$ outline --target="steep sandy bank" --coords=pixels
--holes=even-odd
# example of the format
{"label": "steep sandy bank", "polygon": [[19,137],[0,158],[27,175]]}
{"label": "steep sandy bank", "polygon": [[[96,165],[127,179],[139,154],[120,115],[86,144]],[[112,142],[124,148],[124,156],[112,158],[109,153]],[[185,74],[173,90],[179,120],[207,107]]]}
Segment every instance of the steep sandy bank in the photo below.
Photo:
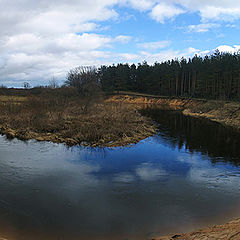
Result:
{"label": "steep sandy bank", "polygon": [[238,129],[240,129],[240,103],[236,102],[213,101],[208,101],[208,102],[203,103],[192,106],[183,110],[183,114],[195,117],[204,117],[210,119],[210,120],[218,122],[225,125],[234,127]]}
{"label": "steep sandy bank", "polygon": [[236,102],[232,102],[209,100],[209,101],[201,99],[191,99],[169,98],[164,98],[141,96],[119,95],[114,95],[105,101],[112,102],[126,103],[139,104],[147,104],[154,105],[161,108],[169,108],[175,110],[182,110],[183,114],[195,117],[202,117],[210,119],[210,120],[218,122],[225,125],[234,127],[240,130],[240,103]]}
{"label": "steep sandy bank", "polygon": [[199,103],[206,102],[203,100],[181,99],[173,98],[165,98],[151,97],[143,96],[125,95],[113,95],[106,100],[106,102],[124,103],[139,104],[154,104],[160,107],[169,107],[172,109],[180,110],[181,109],[185,109],[191,106],[195,106]]}
{"label": "steep sandy bank", "polygon": [[156,240],[239,240],[240,238],[240,219],[238,219],[223,225],[219,225],[199,230],[190,233],[184,234],[174,234],[176,235],[161,237],[153,239]]}

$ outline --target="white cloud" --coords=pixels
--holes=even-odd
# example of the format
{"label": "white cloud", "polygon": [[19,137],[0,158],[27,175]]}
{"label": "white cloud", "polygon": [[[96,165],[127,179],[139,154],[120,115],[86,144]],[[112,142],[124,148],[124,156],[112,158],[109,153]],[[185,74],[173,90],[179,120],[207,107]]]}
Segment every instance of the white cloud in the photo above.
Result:
{"label": "white cloud", "polygon": [[80,65],[100,65],[110,55],[104,50],[116,42],[127,43],[131,37],[120,35],[115,38],[87,32],[101,28],[97,22],[110,19],[114,19],[118,16],[116,12],[113,8],[114,4],[118,3],[118,0],[90,0],[86,1],[82,0],[54,0],[50,1],[42,0],[37,1],[33,0],[18,0],[14,1],[0,0],[0,8],[5,10],[0,12],[0,80],[6,82],[21,82],[26,80],[31,81],[33,86],[35,80],[41,80],[41,83],[47,82],[51,78],[53,74],[59,78],[64,79],[68,70],[73,67]]}
{"label": "white cloud", "polygon": [[187,54],[195,54],[201,50],[191,47],[189,47],[186,51]]}
{"label": "white cloud", "polygon": [[240,45],[234,45],[233,47],[238,51],[240,49]]}
{"label": "white cloud", "polygon": [[119,42],[125,44],[129,42],[132,38],[131,36],[120,35],[115,38],[115,42]]}
{"label": "white cloud", "polygon": [[130,61],[134,62],[137,61],[141,61],[141,57],[140,56],[136,54],[126,53],[122,53],[118,54],[119,57],[126,61]]}
{"label": "white cloud", "polygon": [[231,28],[238,28],[238,25],[234,24],[226,24],[226,27]]}
{"label": "white cloud", "polygon": [[179,15],[180,14],[184,13],[185,11],[182,9],[173,5],[167,4],[163,2],[161,2],[155,6],[152,10],[150,14],[151,17],[158,22],[162,23],[162,24],[164,23],[166,19],[172,19]]}
{"label": "white cloud", "polygon": [[[138,47],[145,50],[139,53],[128,53],[126,52],[113,54],[107,48],[113,49],[114,45],[119,43],[126,44],[131,40],[131,36],[124,35],[121,32],[117,37],[107,36],[98,33],[102,28],[101,21],[110,20],[115,20],[119,17],[115,7],[119,5],[145,12],[153,19],[160,23],[164,23],[168,19],[172,20],[180,14],[187,12],[199,13],[203,21],[216,20],[232,21],[240,17],[240,1],[236,0],[198,0],[194,1],[184,0],[80,0],[53,0],[49,1],[43,0],[16,0],[12,1],[4,0],[0,0],[0,8],[5,10],[0,12],[0,81],[11,82],[29,80],[42,80],[47,82],[53,74],[64,80],[67,71],[71,68],[80,65],[93,65],[110,64],[117,61],[141,61],[145,59],[150,63],[157,61],[163,61],[177,57],[185,56],[189,56],[195,52],[201,52],[196,49],[190,48],[181,51],[177,51],[169,49],[160,50],[169,46],[170,42],[166,41],[148,42],[138,44]],[[203,24],[189,26],[191,31],[203,32],[218,26],[218,23],[208,22],[201,23]],[[220,46],[220,49],[235,50],[240,48],[235,46],[228,48]],[[158,52],[151,53],[153,50]]]}
{"label": "white cloud", "polygon": [[[1,0],[0,3],[0,8],[5,10],[0,12],[1,34],[12,34],[24,32],[29,32],[41,34],[48,34],[52,35],[75,31],[84,31],[87,29],[93,29],[96,25],[91,21],[102,21],[117,16],[117,14],[111,7],[112,5],[117,3],[117,0],[106,0],[102,1],[98,0],[90,0],[86,1],[82,0],[73,0],[69,1],[65,0],[55,1],[57,0],[48,1],[42,0],[36,1],[32,0],[14,1]],[[90,8],[92,12],[88,12]]]}
{"label": "white cloud", "polygon": [[221,52],[225,52],[234,53],[240,50],[240,46],[238,45],[234,45],[233,47],[231,46],[225,45],[221,45],[219,46],[214,50],[219,50]]}
{"label": "white cloud", "polygon": [[210,0],[212,1],[206,0],[198,0],[194,1],[184,0],[174,0],[184,7],[190,11],[195,12],[199,12],[200,16],[201,16],[203,21],[214,20],[228,21],[232,21],[239,18],[240,16],[240,2],[237,0]]}
{"label": "white cloud", "polygon": [[157,21],[163,24],[166,19],[173,18],[185,12],[192,12],[199,13],[203,21],[215,20],[219,21],[233,21],[240,18],[240,0],[197,0],[193,1],[187,0],[139,0],[141,1],[133,0],[123,0],[119,2],[126,2],[132,7],[139,10],[144,11],[151,11],[151,17]]}
{"label": "white cloud", "polygon": [[203,20],[207,20],[210,19],[228,21],[233,21],[239,18],[240,16],[240,8],[229,8],[213,6],[207,6],[207,7],[200,10],[201,16]]}
{"label": "white cloud", "polygon": [[137,44],[138,49],[139,48],[143,48],[147,50],[153,50],[165,48],[171,44],[171,42],[169,41],[157,41],[155,42],[149,42],[141,43]]}
{"label": "white cloud", "polygon": [[140,54],[140,59],[146,60],[149,64],[152,64],[156,62],[161,62],[174,59],[180,59],[183,57],[187,58],[192,57],[196,54],[199,53],[200,50],[197,49],[192,47],[188,47],[190,48],[184,49],[181,51],[169,49],[153,53],[146,51],[141,51]]}
{"label": "white cloud", "polygon": [[198,55],[203,56],[210,54],[212,52],[209,50],[203,50],[205,51],[200,51],[198,54]]}
{"label": "white cloud", "polygon": [[131,7],[138,10],[142,11],[146,11],[152,9],[152,8],[157,1],[155,0],[125,0],[127,1],[122,0],[121,2],[120,0],[120,3],[124,3],[125,5],[125,6],[130,4]]}
{"label": "white cloud", "polygon": [[212,29],[215,28],[221,27],[220,26],[220,24],[208,23],[202,23],[204,24],[193,25],[189,25],[188,27],[188,31],[193,32],[197,32],[202,33],[207,32]]}
{"label": "white cloud", "polygon": [[165,50],[157,53],[151,53],[146,51],[142,51],[141,54],[142,59],[147,61],[149,64],[153,64],[155,62],[160,62],[165,61],[176,58],[180,57],[181,55],[179,51],[169,50]]}

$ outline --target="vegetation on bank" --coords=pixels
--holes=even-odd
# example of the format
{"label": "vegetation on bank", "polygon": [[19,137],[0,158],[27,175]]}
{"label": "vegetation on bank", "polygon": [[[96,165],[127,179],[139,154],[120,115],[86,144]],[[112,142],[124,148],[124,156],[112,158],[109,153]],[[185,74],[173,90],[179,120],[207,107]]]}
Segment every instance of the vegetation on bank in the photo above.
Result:
{"label": "vegetation on bank", "polygon": [[238,102],[221,101],[217,101],[209,100],[211,101],[202,102],[204,103],[200,104],[193,105],[188,108],[184,109],[183,114],[186,115],[194,117],[203,117],[220,123],[226,126],[230,126],[235,128],[236,129],[240,130],[240,103]]}
{"label": "vegetation on bank", "polygon": [[43,140],[57,142],[63,142],[69,145],[75,145],[80,144],[94,146],[119,146],[137,142],[155,133],[155,128],[152,124],[151,120],[142,116],[136,111],[136,107],[131,105],[112,103],[108,103],[104,101],[104,97],[100,95],[93,99],[79,97],[76,89],[64,88],[60,89],[46,89],[40,93],[34,95],[29,91],[25,91],[26,97],[0,96],[0,107],[1,111],[0,118],[0,132],[11,138],[16,137],[24,140],[31,139]]}

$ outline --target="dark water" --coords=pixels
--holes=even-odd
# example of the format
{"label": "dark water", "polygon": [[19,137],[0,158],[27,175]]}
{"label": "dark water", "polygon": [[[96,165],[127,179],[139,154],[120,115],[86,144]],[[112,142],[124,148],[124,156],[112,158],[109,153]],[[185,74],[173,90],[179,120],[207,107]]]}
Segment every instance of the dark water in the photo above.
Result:
{"label": "dark water", "polygon": [[3,137],[0,138],[0,235],[7,237],[11,240],[31,240],[47,239],[75,240],[80,239],[103,240],[135,240],[150,239],[156,235],[177,232],[187,231],[212,224],[221,223],[240,216],[240,134],[222,127],[218,124],[193,118],[187,118],[176,112],[162,111],[151,111],[152,116],[159,124],[159,134],[130,147],[107,149],[93,149],[76,147],[68,148],[61,144],[31,141],[26,143],[15,139],[10,142]]}

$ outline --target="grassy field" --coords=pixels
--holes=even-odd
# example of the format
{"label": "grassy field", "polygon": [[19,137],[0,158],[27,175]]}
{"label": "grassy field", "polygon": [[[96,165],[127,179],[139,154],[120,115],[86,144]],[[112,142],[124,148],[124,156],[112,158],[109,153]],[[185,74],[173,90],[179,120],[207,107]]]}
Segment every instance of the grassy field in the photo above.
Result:
{"label": "grassy field", "polygon": [[94,146],[119,146],[137,142],[155,133],[155,128],[152,124],[151,120],[142,116],[136,111],[136,107],[132,105],[115,103],[108,103],[104,101],[103,96],[93,100],[80,98],[76,96],[71,97],[61,94],[50,94],[46,93],[41,95],[24,97],[18,96],[0,96],[0,130],[2,134],[6,134],[10,138],[16,137],[24,140],[31,139],[36,139],[40,141],[45,141],[62,142],[72,146],[77,144]]}

